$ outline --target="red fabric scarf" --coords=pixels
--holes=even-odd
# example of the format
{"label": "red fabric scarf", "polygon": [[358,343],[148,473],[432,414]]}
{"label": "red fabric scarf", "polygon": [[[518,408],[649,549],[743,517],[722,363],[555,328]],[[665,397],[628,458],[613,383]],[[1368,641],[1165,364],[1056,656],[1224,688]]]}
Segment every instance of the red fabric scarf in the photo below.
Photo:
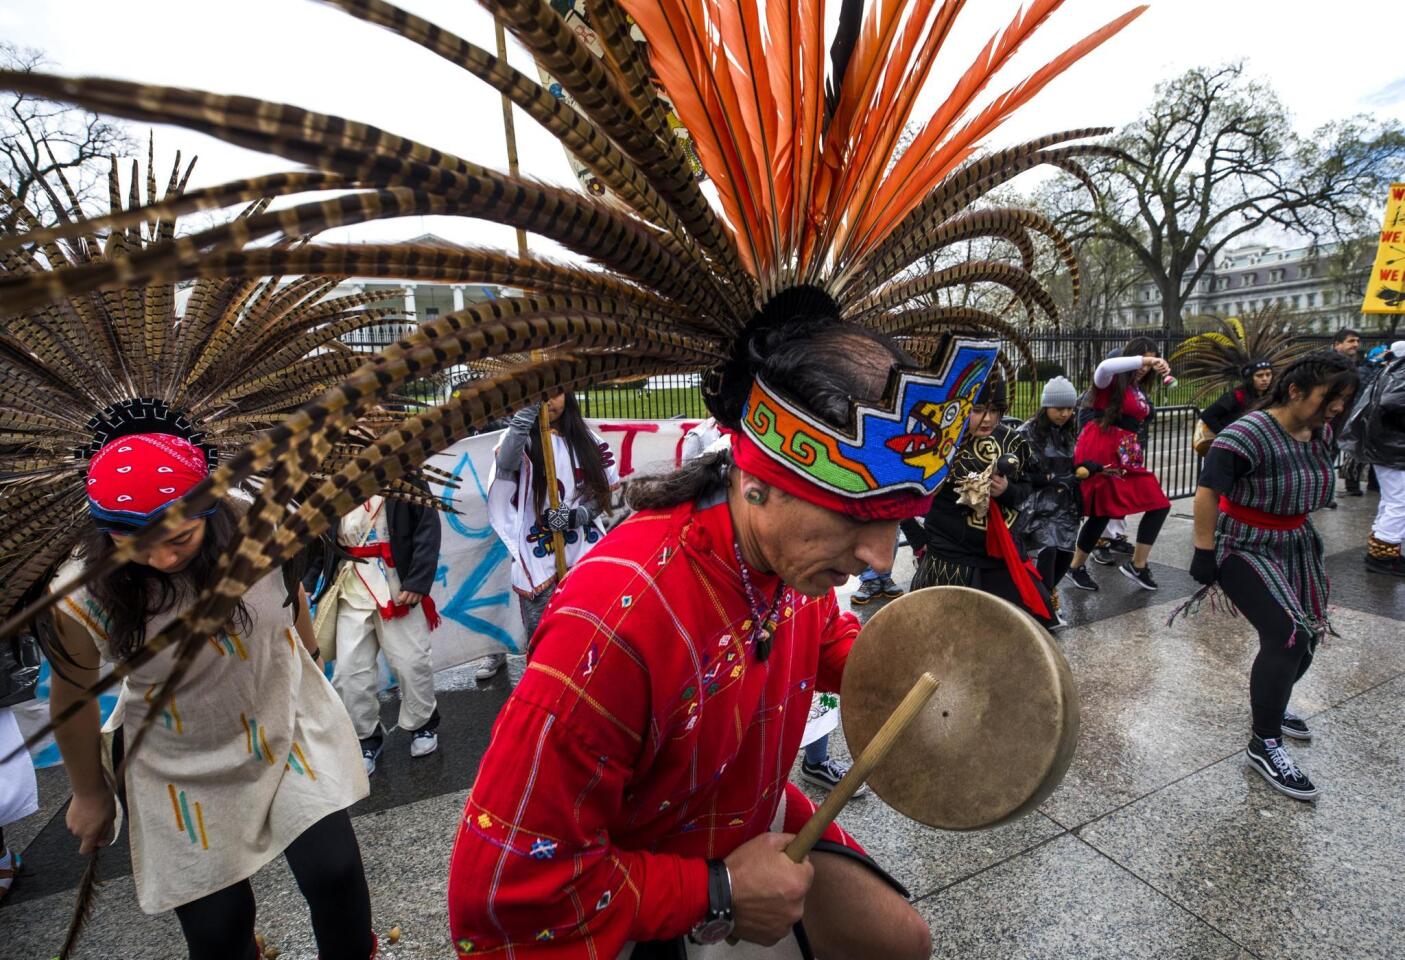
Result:
{"label": "red fabric scarf", "polygon": [[[390,569],[396,567],[389,542],[379,542],[362,546],[350,546],[342,548],[352,557],[360,559],[382,559]],[[424,594],[420,603],[429,631],[435,630],[441,623],[442,619],[430,594]],[[391,597],[385,605],[378,605],[379,615],[385,620],[392,620],[408,615],[414,607],[397,603]]]}
{"label": "red fabric scarf", "polygon": [[1033,562],[1023,558],[1015,546],[999,505],[992,499],[987,515],[986,548],[989,556],[1003,560],[1025,608],[1029,611],[1045,619],[1051,619],[1051,615],[1034,582],[1035,577],[1041,579]]}

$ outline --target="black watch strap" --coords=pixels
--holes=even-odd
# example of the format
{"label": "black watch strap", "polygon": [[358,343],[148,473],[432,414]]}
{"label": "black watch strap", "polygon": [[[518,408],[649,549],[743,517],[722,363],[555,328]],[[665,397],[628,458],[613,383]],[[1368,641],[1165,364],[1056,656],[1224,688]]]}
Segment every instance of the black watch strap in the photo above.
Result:
{"label": "black watch strap", "polygon": [[688,933],[688,939],[697,944],[709,944],[721,942],[733,931],[732,900],[730,875],[724,862],[720,860],[708,860],[708,910],[706,916]]}
{"label": "black watch strap", "polygon": [[709,875],[709,919],[731,919],[732,909],[732,896],[729,872],[723,860],[707,860]]}

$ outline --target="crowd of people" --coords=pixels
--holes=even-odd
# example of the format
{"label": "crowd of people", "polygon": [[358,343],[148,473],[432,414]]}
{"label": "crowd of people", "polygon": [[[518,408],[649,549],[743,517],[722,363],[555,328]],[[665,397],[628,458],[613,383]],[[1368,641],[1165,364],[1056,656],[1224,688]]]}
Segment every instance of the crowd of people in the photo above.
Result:
{"label": "crowd of people", "polygon": [[[835,690],[858,622],[837,608],[832,589],[860,574],[854,606],[904,592],[891,579],[900,528],[917,561],[910,589],[959,584],[1014,602],[1051,630],[1066,628],[1058,586],[1097,591],[1087,560],[1111,563],[1140,590],[1159,589],[1147,563],[1170,504],[1143,452],[1153,411],[1146,380],[1171,376],[1152,343],[1138,338],[1098,365],[1086,392],[1060,375],[1043,384],[1038,412],[1022,424],[1008,420],[1008,384],[993,373],[974,398],[945,482],[930,500],[896,497],[880,517],[836,511],[799,480],[766,465],[744,431],[722,430],[712,418],[688,433],[676,473],[632,481],[625,495],[630,520],[605,537],[620,480],[609,446],[587,424],[569,391],[517,412],[500,435],[488,495],[491,524],[507,548],[528,647],[527,669],[499,718],[455,843],[450,875],[451,919],[460,951],[572,922],[584,903],[602,913],[616,896],[638,901],[591,927],[610,946],[659,939],[715,914],[761,942],[779,936],[786,883],[811,889],[802,909],[812,937],[842,944],[851,934],[826,924],[824,907],[842,891],[871,905],[896,956],[925,956],[926,934],[894,882],[836,827],[811,865],[778,876],[773,829],[792,830],[814,807],[786,781],[804,712],[778,713],[795,694],[783,677],[818,674],[817,688]],[[112,841],[120,805],[126,810],[139,902],[146,912],[175,911],[193,958],[254,956],[252,873],[282,852],[306,898],[323,957],[362,957],[374,950],[369,893],[348,808],[366,795],[388,732],[380,725],[381,654],[399,687],[399,723],[414,758],[435,752],[439,718],[429,649],[438,615],[429,596],[439,559],[439,519],[425,500],[371,497],[311,549],[301,581],[271,572],[246,594],[203,665],[160,710],[159,725],[178,736],[150,738],[117,785],[126,731],[141,728],[153,690],[178,654],[169,650],[132,668],[118,710],[104,727],[92,701],[56,735],[74,793],[65,820],[86,854]],[[1180,610],[1193,613],[1209,589],[1221,590],[1260,636],[1249,678],[1250,764],[1283,794],[1307,801],[1319,792],[1283,745],[1313,735],[1288,704],[1329,625],[1323,543],[1310,514],[1333,506],[1339,468],[1351,496],[1366,482],[1382,492],[1365,559],[1369,571],[1400,576],[1405,502],[1405,341],[1356,357],[1359,335],[1343,330],[1334,345],[1281,367],[1257,357],[1201,416],[1208,442],[1195,499],[1193,577],[1205,587]],[[243,510],[238,500],[189,519],[170,536],[61,600],[51,704],[56,715],[80,699],[104,663],[125,663],[213,573]],[[56,585],[101,562],[208,474],[204,453],[177,436],[128,434],[93,456],[87,474],[92,533],[58,576]],[[813,360],[777,348],[766,380],[825,406]],[[848,768],[829,756],[826,736],[805,746],[801,778],[830,789]],[[726,704],[742,694],[776,704],[778,722],[737,730]],[[33,782],[7,773],[3,809],[12,821],[32,810]],[[860,357],[893,348],[839,324],[821,332]],[[705,809],[689,805],[698,771],[729,767],[749,772],[720,780]],[[883,382],[852,362],[838,385],[844,397],[876,396]],[[209,831],[257,811],[259,825],[211,854]],[[1108,526],[1140,513],[1132,544],[1119,550]],[[729,872],[727,912],[714,903],[720,882],[712,862]],[[485,682],[500,673],[507,654],[495,654],[476,673]],[[760,823],[770,791],[785,793],[776,819]],[[643,869],[647,882],[620,886],[622,864]],[[8,850],[0,864],[0,893],[17,869]],[[678,630],[671,645],[648,639],[666,621]],[[802,633],[820,638],[817,647],[786,642]],[[6,714],[0,740],[16,739]]]}

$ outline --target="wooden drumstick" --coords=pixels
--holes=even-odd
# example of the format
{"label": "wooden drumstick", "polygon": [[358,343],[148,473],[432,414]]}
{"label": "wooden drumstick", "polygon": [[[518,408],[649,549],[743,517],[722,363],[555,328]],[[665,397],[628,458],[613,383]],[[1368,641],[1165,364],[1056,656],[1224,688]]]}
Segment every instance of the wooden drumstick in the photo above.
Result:
{"label": "wooden drumstick", "polygon": [[795,863],[802,862],[840,811],[886,755],[904,731],[922,710],[939,686],[939,681],[929,672],[925,672],[878,731],[847,773],[830,793],[816,812],[805,824],[785,848],[786,855]]}

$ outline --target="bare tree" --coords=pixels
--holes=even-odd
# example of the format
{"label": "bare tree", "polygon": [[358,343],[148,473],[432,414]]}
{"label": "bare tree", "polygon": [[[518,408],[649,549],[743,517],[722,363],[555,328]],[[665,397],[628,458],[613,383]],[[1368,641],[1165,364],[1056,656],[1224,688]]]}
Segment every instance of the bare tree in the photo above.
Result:
{"label": "bare tree", "polygon": [[1095,237],[1080,237],[1071,241],[1079,266],[1080,287],[1078,300],[1074,303],[1072,277],[1059,262],[1050,263],[1052,269],[1041,277],[1058,305],[1065,329],[1103,332],[1116,328],[1121,319],[1119,311],[1129,303],[1136,288],[1146,278],[1142,266],[1133,253],[1123,245]]}
{"label": "bare tree", "polygon": [[1160,294],[1163,325],[1171,330],[1181,330],[1183,305],[1224,246],[1252,230],[1273,226],[1306,236],[1343,238],[1361,234],[1386,184],[1405,158],[1405,132],[1398,123],[1378,124],[1362,116],[1336,121],[1303,138],[1293,133],[1288,113],[1269,86],[1245,77],[1242,63],[1213,68],[1197,68],[1158,86],[1156,99],[1145,116],[1123,129],[1115,140],[1126,157],[1090,159],[1087,166],[1100,192],[1093,200],[1077,180],[1063,177],[1048,195],[1072,240],[1113,242],[1129,250]]}
{"label": "bare tree", "polygon": [[[106,196],[107,156],[132,152],[132,144],[122,126],[96,114],[28,95],[7,92],[0,96],[0,180],[48,226],[57,221],[51,196],[42,188],[42,182],[55,183],[60,172],[72,187],[80,203]],[[0,42],[0,63],[5,69],[30,72],[49,64],[41,51]],[[67,208],[70,200],[64,195],[59,201]],[[0,199],[0,210],[8,206]]]}

